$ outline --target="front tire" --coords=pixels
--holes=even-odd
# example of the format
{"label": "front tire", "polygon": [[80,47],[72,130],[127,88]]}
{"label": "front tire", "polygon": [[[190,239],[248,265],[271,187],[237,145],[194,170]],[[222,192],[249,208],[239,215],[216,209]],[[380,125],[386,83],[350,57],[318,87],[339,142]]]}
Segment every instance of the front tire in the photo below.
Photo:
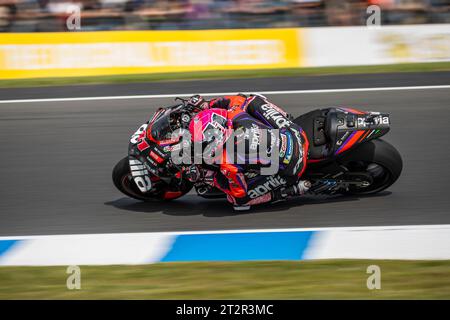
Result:
{"label": "front tire", "polygon": [[182,185],[178,190],[161,181],[156,181],[159,179],[155,176],[152,177],[152,183],[154,183],[152,190],[145,194],[140,191],[132,178],[130,170],[128,157],[125,157],[118,162],[113,169],[112,176],[113,182],[117,189],[126,195],[132,198],[143,201],[157,201],[172,200],[180,197],[191,191],[193,185],[185,180]]}

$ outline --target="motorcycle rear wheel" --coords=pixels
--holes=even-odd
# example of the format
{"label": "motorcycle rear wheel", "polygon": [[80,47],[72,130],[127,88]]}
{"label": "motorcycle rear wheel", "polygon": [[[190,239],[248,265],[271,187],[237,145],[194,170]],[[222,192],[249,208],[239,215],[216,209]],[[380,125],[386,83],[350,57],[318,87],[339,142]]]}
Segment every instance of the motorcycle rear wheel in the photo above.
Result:
{"label": "motorcycle rear wheel", "polygon": [[386,189],[396,182],[402,172],[403,164],[401,156],[395,147],[385,141],[380,139],[376,139],[362,144],[341,157],[338,162],[347,168],[351,172],[361,172],[368,173],[373,179],[368,187],[351,186],[348,190],[340,192],[344,194],[361,195],[366,195],[378,193]]}
{"label": "motorcycle rear wheel", "polygon": [[[128,159],[128,157],[124,157],[113,167],[112,176],[113,182],[117,189],[127,196],[138,200],[151,202],[152,201],[164,201],[176,199],[186,194],[192,189],[193,185],[185,180],[179,191],[161,181],[155,185],[151,191],[145,194],[140,191],[134,182],[131,175]],[[156,178],[156,176],[152,178]]]}

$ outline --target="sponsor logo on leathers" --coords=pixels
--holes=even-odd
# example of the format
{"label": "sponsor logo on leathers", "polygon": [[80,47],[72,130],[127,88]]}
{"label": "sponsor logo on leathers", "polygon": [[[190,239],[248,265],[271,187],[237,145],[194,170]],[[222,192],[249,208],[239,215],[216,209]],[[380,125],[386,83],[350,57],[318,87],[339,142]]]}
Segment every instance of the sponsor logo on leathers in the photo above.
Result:
{"label": "sponsor logo on leathers", "polygon": [[250,149],[253,150],[257,150],[258,146],[260,143],[260,131],[259,127],[255,124],[254,125],[253,123],[251,128],[246,130],[246,134],[245,136],[250,142]]}
{"label": "sponsor logo on leathers", "polygon": [[270,102],[265,99],[267,103],[270,107],[274,109],[284,116],[286,117],[289,115],[286,112],[274,104]]}
{"label": "sponsor logo on leathers", "polygon": [[251,199],[254,199],[267,193],[277,188],[286,184],[286,180],[277,175],[278,176],[272,176],[264,183],[255,187],[251,190],[248,191],[248,194]]}
{"label": "sponsor logo on leathers", "polygon": [[[273,149],[274,150],[277,152],[279,151],[280,144],[279,133],[278,135],[279,129],[269,129],[270,137],[270,147],[269,145],[267,151],[267,155],[273,154],[272,153]],[[274,130],[277,132],[275,134]]]}
{"label": "sponsor logo on leathers", "polygon": [[281,144],[279,154],[280,158],[284,158],[285,154],[286,154],[287,142],[287,138],[285,134],[280,134],[281,140]]}
{"label": "sponsor logo on leathers", "polygon": [[297,161],[294,167],[294,173],[295,173],[299,170],[300,166],[303,162],[303,146],[302,141],[303,141],[301,136],[300,131],[293,127],[291,127],[291,132],[293,132],[296,138],[298,145],[298,154]]}
{"label": "sponsor logo on leathers", "polygon": [[291,160],[293,153],[294,146],[293,143],[293,139],[291,133],[287,132],[286,131],[287,145],[285,155],[283,162],[285,164],[289,164]]}
{"label": "sponsor logo on leathers", "polygon": [[265,104],[260,107],[264,111],[263,116],[274,121],[279,128],[283,128],[289,126],[290,120],[286,119],[284,115],[274,108],[273,105],[269,104]]}

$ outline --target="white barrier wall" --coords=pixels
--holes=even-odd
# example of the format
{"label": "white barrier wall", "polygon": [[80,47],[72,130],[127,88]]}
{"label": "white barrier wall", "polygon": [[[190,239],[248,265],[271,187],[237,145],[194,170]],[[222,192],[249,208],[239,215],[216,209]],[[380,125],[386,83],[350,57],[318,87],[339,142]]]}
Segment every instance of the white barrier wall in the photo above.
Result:
{"label": "white barrier wall", "polygon": [[368,65],[402,63],[427,62],[450,61],[450,24],[440,24],[437,25],[382,26],[377,28],[359,27],[335,27],[313,28],[304,29],[299,35],[303,40],[304,54],[304,66],[310,67],[323,66]]}
{"label": "white barrier wall", "polygon": [[304,260],[325,259],[396,259],[431,260],[450,259],[450,225],[356,227],[340,228],[243,230],[180,232],[140,233],[75,235],[60,235],[13,237],[0,237],[0,266],[103,265],[126,264],[143,264],[163,262],[216,261]]}

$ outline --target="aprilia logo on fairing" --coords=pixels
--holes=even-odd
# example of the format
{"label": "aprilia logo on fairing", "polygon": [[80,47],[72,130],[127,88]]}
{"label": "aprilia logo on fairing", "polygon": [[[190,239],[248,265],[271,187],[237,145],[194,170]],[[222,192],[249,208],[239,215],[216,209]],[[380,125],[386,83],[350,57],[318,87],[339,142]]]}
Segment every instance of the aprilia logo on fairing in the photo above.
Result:
{"label": "aprilia logo on fairing", "polygon": [[266,104],[261,106],[262,110],[266,112],[263,113],[264,118],[265,117],[273,120],[279,128],[287,127],[289,123],[289,121],[278,111],[272,106],[268,104]]}
{"label": "aprilia logo on fairing", "polygon": [[130,169],[133,179],[140,191],[144,193],[150,191],[152,187],[152,184],[150,179],[148,170],[147,169],[144,164],[140,161],[139,160],[130,158],[129,161]]}
{"label": "aprilia logo on fairing", "polygon": [[286,184],[286,180],[278,176],[274,176],[276,177],[270,177],[268,181],[267,181],[263,184],[256,187],[248,192],[249,197],[252,199],[256,198],[265,194],[269,192],[278,187],[282,186]]}
{"label": "aprilia logo on fairing", "polygon": [[384,124],[388,125],[389,123],[389,117],[386,116],[386,117],[379,116],[374,119],[375,124]]}
{"label": "aprilia logo on fairing", "polygon": [[[374,118],[373,119],[373,123],[377,125],[389,125],[389,117],[385,116],[384,117],[380,115]],[[364,127],[371,123],[366,121],[368,120],[365,118],[358,118],[358,126],[361,127],[361,126]]]}

